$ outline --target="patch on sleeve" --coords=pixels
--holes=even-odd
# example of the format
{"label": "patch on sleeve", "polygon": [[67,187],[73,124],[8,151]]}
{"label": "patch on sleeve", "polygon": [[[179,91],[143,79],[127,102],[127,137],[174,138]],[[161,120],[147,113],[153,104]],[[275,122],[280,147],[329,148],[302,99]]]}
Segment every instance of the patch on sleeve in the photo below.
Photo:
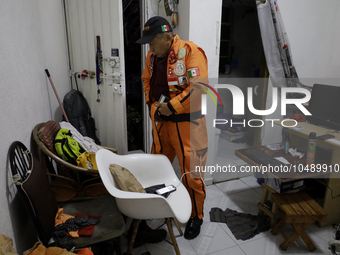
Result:
{"label": "patch on sleeve", "polygon": [[188,70],[188,74],[189,78],[196,77],[194,76],[199,76],[200,74],[199,68],[197,67],[189,69]]}

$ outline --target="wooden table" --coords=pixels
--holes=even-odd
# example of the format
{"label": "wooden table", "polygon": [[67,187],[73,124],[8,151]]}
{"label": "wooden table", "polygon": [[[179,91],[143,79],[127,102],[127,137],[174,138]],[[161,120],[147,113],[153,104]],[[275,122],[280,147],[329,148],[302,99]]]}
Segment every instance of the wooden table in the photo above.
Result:
{"label": "wooden table", "polygon": [[[340,179],[336,178],[319,179],[321,174],[315,173],[269,173],[274,177],[282,182],[286,182],[294,180],[308,178],[312,178],[317,180],[321,183],[326,186],[326,190],[323,203],[321,206],[327,213],[328,215],[327,219],[319,223],[320,227],[326,226],[340,222]],[[269,195],[272,193],[276,193],[276,191],[265,184],[261,184],[264,188],[261,200],[258,204],[260,214],[265,213],[272,218],[272,226],[277,219],[272,212],[267,209],[265,205],[268,200],[269,202]],[[269,149],[265,146],[255,147],[261,150],[274,157],[283,157],[293,164],[301,164],[305,162],[305,158],[300,159],[302,160],[295,161],[291,155],[284,154],[283,150],[274,151]],[[251,148],[236,150],[234,154],[250,165],[257,166],[261,165],[257,162],[252,160],[243,154],[243,150],[244,151]],[[340,162],[340,155],[339,158],[331,162]],[[335,149],[340,151],[340,147]],[[292,135],[291,140],[295,138]],[[334,154],[333,152],[333,157],[337,152]],[[278,208],[272,208],[275,210]],[[322,160],[320,162],[324,163]],[[319,161],[316,161],[317,164]]]}
{"label": "wooden table", "polygon": [[[310,132],[315,132],[318,137],[325,134],[331,134],[335,136],[334,139],[324,140],[317,139],[317,150],[320,149],[324,152],[328,152],[330,156],[329,163],[333,166],[340,167],[340,133],[324,127],[305,122],[298,122],[297,127],[304,128],[300,130],[296,130],[296,128],[288,128],[290,136],[290,147],[298,148],[301,147],[306,146],[308,138]],[[340,170],[336,174],[334,171],[330,174],[329,178],[320,180],[326,186],[326,190],[322,207],[328,214],[327,220],[319,226],[325,226],[333,224],[340,222]],[[274,121],[275,124],[281,126],[282,120]],[[285,124],[289,124],[287,121]]]}

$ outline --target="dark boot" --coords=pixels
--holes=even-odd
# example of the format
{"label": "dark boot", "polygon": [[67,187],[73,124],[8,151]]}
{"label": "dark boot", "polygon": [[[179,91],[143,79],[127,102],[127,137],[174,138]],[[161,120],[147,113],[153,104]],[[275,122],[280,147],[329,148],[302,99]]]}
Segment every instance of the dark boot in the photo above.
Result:
{"label": "dark boot", "polygon": [[189,240],[196,238],[199,235],[201,226],[203,222],[203,219],[199,219],[196,215],[194,218],[190,218],[186,226],[185,232],[183,237]]}
{"label": "dark boot", "polygon": [[[136,248],[141,246],[145,244],[146,243],[157,243],[162,241],[166,238],[167,234],[167,231],[163,229],[158,229],[154,230],[149,227],[143,219],[140,223],[136,237],[134,243],[133,248]],[[131,235],[129,232],[129,239]]]}

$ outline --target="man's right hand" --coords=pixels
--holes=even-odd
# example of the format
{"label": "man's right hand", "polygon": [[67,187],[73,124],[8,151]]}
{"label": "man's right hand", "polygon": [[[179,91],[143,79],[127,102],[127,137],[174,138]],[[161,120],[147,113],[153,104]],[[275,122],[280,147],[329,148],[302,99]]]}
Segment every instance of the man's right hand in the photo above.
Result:
{"label": "man's right hand", "polygon": [[158,122],[162,122],[163,120],[160,116],[160,114],[158,110],[158,108],[155,113],[154,120]]}

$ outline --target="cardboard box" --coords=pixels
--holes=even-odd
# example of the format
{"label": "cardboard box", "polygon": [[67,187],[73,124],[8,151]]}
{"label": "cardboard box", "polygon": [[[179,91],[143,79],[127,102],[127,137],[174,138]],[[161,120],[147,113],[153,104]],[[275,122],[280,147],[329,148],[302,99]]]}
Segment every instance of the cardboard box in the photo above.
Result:
{"label": "cardboard box", "polygon": [[[268,177],[268,176],[267,172],[260,177],[260,180],[279,193],[283,193],[293,191],[297,191],[305,187],[306,187],[306,181],[307,180],[303,179],[294,180],[286,182],[281,182],[281,181],[277,179],[272,177]],[[258,178],[259,178],[258,174],[257,177]]]}

